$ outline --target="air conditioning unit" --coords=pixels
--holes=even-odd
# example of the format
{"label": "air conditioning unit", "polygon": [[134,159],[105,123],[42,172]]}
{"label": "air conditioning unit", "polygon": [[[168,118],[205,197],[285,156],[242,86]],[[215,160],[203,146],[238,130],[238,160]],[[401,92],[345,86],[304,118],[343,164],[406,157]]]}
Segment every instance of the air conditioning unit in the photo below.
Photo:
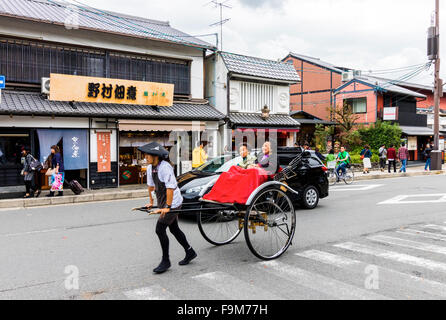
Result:
{"label": "air conditioning unit", "polygon": [[354,73],[354,77],[360,77],[362,75],[362,71],[360,70],[355,70]]}
{"label": "air conditioning unit", "polygon": [[354,77],[353,71],[349,71],[347,72],[343,72],[342,75],[342,81],[345,82],[352,80]]}
{"label": "air conditioning unit", "polygon": [[50,78],[41,78],[41,93],[48,94],[50,94]]}

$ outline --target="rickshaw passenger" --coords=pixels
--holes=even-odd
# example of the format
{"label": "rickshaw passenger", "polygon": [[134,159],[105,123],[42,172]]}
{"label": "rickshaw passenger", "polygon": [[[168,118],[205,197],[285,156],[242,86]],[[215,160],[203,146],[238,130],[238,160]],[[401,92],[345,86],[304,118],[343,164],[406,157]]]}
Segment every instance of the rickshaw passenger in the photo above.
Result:
{"label": "rickshaw passenger", "polygon": [[256,158],[250,154],[248,148],[246,144],[244,144],[240,146],[239,153],[242,158],[242,160],[237,165],[243,169],[249,169],[247,168],[255,164],[256,160]]}
{"label": "rickshaw passenger", "polygon": [[268,181],[269,177],[277,172],[277,167],[271,153],[270,143],[266,142],[262,148],[262,153],[258,158],[255,164],[249,165],[247,171],[238,166],[234,166],[227,172],[222,173],[210,192],[202,197],[203,199],[223,203],[232,203],[245,204],[253,191],[262,184]]}

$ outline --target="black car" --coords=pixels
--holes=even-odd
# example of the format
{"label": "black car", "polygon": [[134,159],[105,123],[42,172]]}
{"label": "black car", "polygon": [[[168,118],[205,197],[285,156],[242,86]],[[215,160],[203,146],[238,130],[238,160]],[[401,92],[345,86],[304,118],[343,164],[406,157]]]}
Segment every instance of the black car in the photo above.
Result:
{"label": "black car", "polygon": [[[313,151],[306,151],[300,166],[295,172],[296,176],[289,180],[288,185],[293,189],[300,193],[292,199],[294,204],[298,204],[307,209],[313,209],[317,207],[320,199],[328,197],[329,191],[329,185],[326,173],[327,169]],[[236,165],[240,162],[241,157],[230,154],[215,158],[193,171],[184,174],[178,177],[178,184],[184,199],[183,205],[183,209],[197,209],[201,206],[199,202],[200,194],[208,185],[213,180],[220,174],[229,170],[232,166]],[[285,168],[302,151],[297,148],[278,148],[277,152],[280,167]],[[199,212],[190,211],[186,213],[193,216]]]}

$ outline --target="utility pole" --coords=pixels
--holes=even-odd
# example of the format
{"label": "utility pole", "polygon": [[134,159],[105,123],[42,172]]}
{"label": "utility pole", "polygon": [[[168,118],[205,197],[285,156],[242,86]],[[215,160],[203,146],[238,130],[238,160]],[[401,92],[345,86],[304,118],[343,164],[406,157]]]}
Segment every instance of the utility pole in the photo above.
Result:
{"label": "utility pole", "polygon": [[440,9],[439,4],[439,0],[435,0],[435,40],[433,45],[435,54],[435,78],[434,111],[434,149],[431,155],[432,161],[431,166],[432,170],[442,170],[442,152],[440,149],[440,120],[439,116],[440,106],[440,99],[443,95],[443,86],[442,81],[440,78],[440,27],[439,11]]}

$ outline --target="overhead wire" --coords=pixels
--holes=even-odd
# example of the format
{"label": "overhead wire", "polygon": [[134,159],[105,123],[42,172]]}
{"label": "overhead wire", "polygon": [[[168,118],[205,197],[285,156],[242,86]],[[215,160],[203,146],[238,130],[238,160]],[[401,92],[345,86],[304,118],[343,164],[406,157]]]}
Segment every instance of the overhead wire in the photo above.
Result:
{"label": "overhead wire", "polygon": [[[72,5],[80,9],[80,11],[93,14],[104,19],[96,19],[92,16],[84,14],[81,12],[77,12],[81,15],[87,18],[116,27],[149,35],[150,36],[159,36],[162,40],[166,40],[174,42],[197,49],[201,51],[202,49],[198,43],[184,40],[182,36],[165,33],[155,29],[135,23],[131,21],[102,10],[87,6],[76,0],[72,0],[79,4],[77,4],[63,0],[65,4]],[[47,0],[55,5],[59,5],[61,4],[51,0]],[[120,21],[111,18],[116,18],[122,21]],[[133,26],[129,25],[128,23],[135,25]],[[92,11],[91,9],[96,10]]]}

